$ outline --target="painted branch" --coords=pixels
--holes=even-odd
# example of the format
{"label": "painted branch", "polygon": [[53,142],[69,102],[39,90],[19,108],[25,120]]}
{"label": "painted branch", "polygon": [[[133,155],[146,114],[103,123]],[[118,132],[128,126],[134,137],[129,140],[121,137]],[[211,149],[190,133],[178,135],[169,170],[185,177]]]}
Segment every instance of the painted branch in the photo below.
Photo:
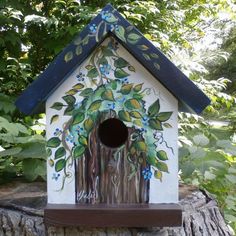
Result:
{"label": "painted branch", "polygon": [[183,208],[183,226],[178,228],[138,228],[66,228],[58,228],[52,227],[45,229],[43,222],[43,208],[46,204],[46,186],[42,183],[33,183],[29,184],[23,183],[15,183],[0,188],[0,236],[42,236],[46,235],[51,236],[73,236],[77,235],[90,236],[105,236],[103,235],[113,236],[117,235],[122,236],[140,235],[145,236],[149,236],[153,235],[160,236],[186,236],[199,235],[206,236],[210,235],[219,236],[228,236],[233,235],[228,228],[216,203],[209,195],[192,187],[186,186],[181,186],[180,189],[181,204]]}

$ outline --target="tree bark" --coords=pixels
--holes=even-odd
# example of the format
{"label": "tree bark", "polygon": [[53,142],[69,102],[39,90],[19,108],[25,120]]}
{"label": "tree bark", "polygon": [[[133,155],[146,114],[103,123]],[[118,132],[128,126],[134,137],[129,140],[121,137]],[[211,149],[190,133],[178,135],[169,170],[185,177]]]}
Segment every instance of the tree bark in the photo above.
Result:
{"label": "tree bark", "polygon": [[139,235],[146,236],[156,235],[159,236],[206,236],[210,235],[215,236],[225,236],[234,235],[228,228],[220,211],[214,199],[213,199],[206,193],[190,186],[180,186],[180,203],[183,209],[183,227],[173,228],[58,228],[52,227],[46,228],[43,223],[43,209],[46,204],[46,187],[45,183],[13,183],[0,187],[0,236],[42,236],[46,235],[51,236],[73,236],[77,235],[90,236],[116,236],[114,235],[123,236]]}

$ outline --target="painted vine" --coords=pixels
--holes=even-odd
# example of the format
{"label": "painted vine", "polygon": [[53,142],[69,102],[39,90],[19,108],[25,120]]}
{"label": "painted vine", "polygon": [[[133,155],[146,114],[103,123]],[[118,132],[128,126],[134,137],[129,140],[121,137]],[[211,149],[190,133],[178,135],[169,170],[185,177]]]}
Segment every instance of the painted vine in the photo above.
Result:
{"label": "painted vine", "polygon": [[[69,117],[68,121],[64,124],[62,131],[58,128],[54,131],[54,136],[47,141],[48,153],[51,157],[49,161],[50,166],[56,170],[53,177],[56,181],[64,170],[62,189],[66,178],[72,176],[66,167],[73,165],[75,159],[82,158],[88,146],[90,133],[95,126],[100,115],[104,112],[108,112],[112,110],[127,126],[136,130],[132,133],[131,140],[131,146],[126,158],[128,158],[133,155],[140,156],[139,164],[145,161],[141,158],[146,158],[145,162],[148,165],[142,170],[143,179],[149,180],[154,172],[154,177],[162,181],[162,172],[168,172],[168,167],[165,162],[168,158],[167,153],[163,150],[158,150],[158,143],[165,143],[166,147],[174,151],[166,142],[163,137],[163,128],[171,128],[171,125],[167,122],[173,113],[171,111],[165,112],[161,112],[160,102],[158,98],[148,108],[144,99],[151,89],[143,89],[143,84],[137,84],[129,82],[129,77],[131,73],[135,73],[135,68],[117,53],[118,44],[111,36],[106,45],[102,45],[97,48],[89,59],[89,63],[85,67],[87,71],[85,75],[81,72],[77,75],[78,83],[73,86],[62,98],[64,102],[55,102],[50,108],[58,111],[64,108],[64,115]],[[130,174],[130,179],[139,168],[138,164],[130,159],[130,163],[134,165]],[[54,114],[49,122],[53,123],[59,118],[59,114]],[[54,157],[52,157],[52,149],[54,149]],[[153,172],[149,169],[152,168]],[[140,154],[145,153],[145,155]]]}

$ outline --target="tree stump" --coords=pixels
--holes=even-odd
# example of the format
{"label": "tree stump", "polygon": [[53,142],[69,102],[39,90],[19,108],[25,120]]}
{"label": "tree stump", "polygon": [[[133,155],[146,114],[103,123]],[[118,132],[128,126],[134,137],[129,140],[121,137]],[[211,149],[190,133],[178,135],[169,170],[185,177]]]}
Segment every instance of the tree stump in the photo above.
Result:
{"label": "tree stump", "polygon": [[46,235],[51,236],[73,236],[77,235],[90,236],[116,236],[114,235],[123,236],[139,235],[146,236],[152,235],[161,236],[187,236],[192,235],[197,236],[199,235],[206,236],[210,235],[215,236],[228,236],[233,234],[228,228],[220,211],[214,199],[213,199],[206,193],[191,186],[180,186],[180,203],[183,209],[183,226],[176,228],[58,228],[52,227],[46,228],[43,222],[43,209],[46,204],[46,183],[23,183],[15,182],[10,184],[0,187],[0,236],[42,236]]}

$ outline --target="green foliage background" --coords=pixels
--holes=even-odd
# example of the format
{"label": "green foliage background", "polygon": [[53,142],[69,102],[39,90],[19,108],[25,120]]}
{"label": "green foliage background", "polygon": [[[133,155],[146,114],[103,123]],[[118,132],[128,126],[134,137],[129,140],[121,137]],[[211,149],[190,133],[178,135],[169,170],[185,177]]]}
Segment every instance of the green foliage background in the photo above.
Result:
{"label": "green foliage background", "polygon": [[[236,39],[234,18],[236,7],[231,1],[221,0],[200,0],[192,1],[178,0],[150,1],[112,0],[111,3],[132,23],[138,27],[140,31],[158,47],[206,93],[211,98],[212,103],[201,116],[184,113],[179,114],[180,128],[179,142],[180,150],[180,176],[182,182],[196,185],[208,191],[216,197],[228,223],[236,230],[236,157],[235,134],[236,122],[235,73]],[[43,114],[32,117],[26,116],[18,112],[13,104],[16,98],[46,67],[53,59],[73,38],[108,1],[86,0],[82,1],[68,0],[27,0],[1,0],[0,5],[0,145],[2,150],[0,154],[0,183],[5,183],[17,178],[27,179],[31,181],[41,178],[45,179],[45,164],[46,154],[45,149],[44,128],[45,118]],[[213,42],[209,37],[213,35]]]}

